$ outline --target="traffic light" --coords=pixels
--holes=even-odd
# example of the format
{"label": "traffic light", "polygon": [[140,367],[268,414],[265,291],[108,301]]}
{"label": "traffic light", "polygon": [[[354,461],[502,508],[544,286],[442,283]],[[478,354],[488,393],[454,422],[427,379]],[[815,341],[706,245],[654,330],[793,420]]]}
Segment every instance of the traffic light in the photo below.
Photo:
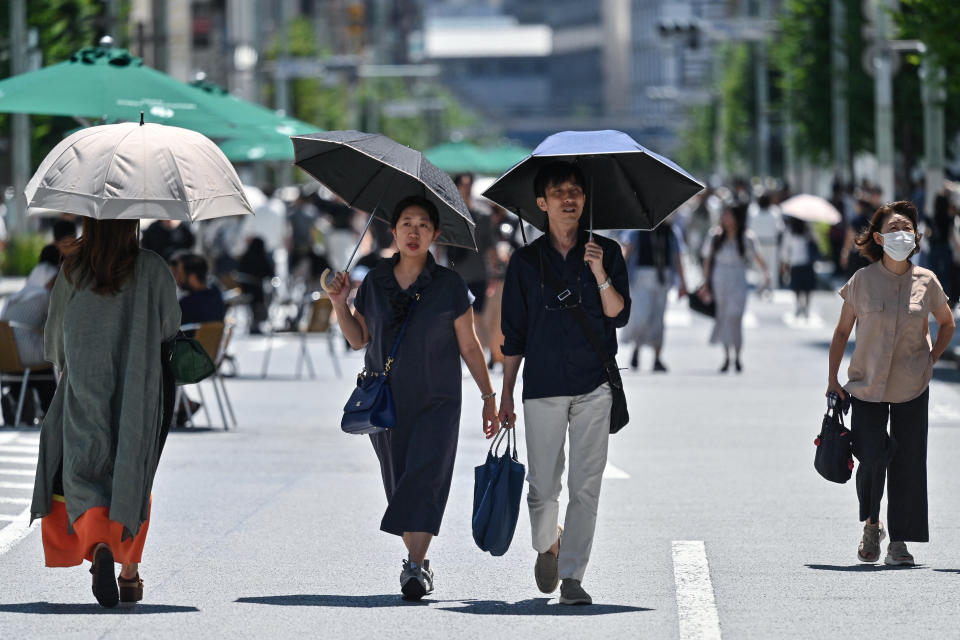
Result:
{"label": "traffic light", "polygon": [[687,46],[692,49],[697,49],[700,45],[700,40],[702,33],[702,27],[699,20],[695,18],[683,19],[662,18],[658,24],[658,31],[662,37],[685,37],[687,40]]}
{"label": "traffic light", "polygon": [[358,41],[362,41],[366,28],[366,8],[364,2],[353,2],[347,6],[347,31],[350,37]]}

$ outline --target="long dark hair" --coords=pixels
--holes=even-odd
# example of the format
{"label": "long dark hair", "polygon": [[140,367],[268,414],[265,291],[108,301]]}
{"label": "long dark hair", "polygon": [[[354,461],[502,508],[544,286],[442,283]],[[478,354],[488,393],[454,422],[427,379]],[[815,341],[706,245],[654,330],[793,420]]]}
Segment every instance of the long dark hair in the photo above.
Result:
{"label": "long dark hair", "polygon": [[84,217],[82,236],[74,242],[63,263],[64,274],[68,281],[79,285],[89,285],[93,292],[102,295],[112,295],[118,293],[127,279],[133,273],[139,248],[137,231],[139,220],[98,220]]}
{"label": "long dark hair", "polygon": [[889,218],[896,214],[902,215],[910,220],[913,226],[917,241],[915,249],[910,255],[911,257],[919,251],[919,242],[923,235],[918,231],[919,215],[915,205],[909,201],[897,201],[882,205],[874,213],[867,228],[863,230],[855,239],[855,243],[861,255],[872,262],[876,262],[882,259],[884,249],[874,241],[873,233],[882,233],[882,227]]}
{"label": "long dark hair", "polygon": [[[747,209],[745,205],[739,204],[728,206],[726,210],[731,211],[736,223],[736,239],[740,257],[745,257],[745,238],[747,215]],[[723,228],[721,222],[721,232],[713,238],[711,248],[711,256],[715,255],[726,237],[726,232]]]}

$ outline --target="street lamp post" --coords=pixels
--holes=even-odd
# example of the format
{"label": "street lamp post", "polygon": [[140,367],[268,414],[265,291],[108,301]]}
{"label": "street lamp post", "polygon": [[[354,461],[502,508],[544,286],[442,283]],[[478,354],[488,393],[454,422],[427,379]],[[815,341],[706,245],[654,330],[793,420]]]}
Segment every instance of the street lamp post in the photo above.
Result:
{"label": "street lamp post", "polygon": [[[12,130],[12,167],[13,197],[7,199],[7,223],[10,231],[19,232],[27,229],[26,202],[24,191],[30,172],[30,148],[31,130],[29,113],[14,113],[11,118]],[[9,8],[11,48],[12,52],[11,69],[14,75],[26,72],[29,66],[26,12],[26,0],[11,0]]]}
{"label": "street lamp post", "polygon": [[841,0],[831,0],[831,63],[832,75],[831,79],[833,155],[835,172],[840,181],[847,182],[850,177],[849,119],[847,93],[848,58],[847,53],[845,3]]}

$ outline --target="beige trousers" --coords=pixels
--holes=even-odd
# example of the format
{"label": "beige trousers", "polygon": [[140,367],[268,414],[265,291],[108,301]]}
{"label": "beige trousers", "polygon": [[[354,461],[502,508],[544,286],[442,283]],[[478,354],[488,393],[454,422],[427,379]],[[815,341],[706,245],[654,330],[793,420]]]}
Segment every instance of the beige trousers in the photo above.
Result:
{"label": "beige trousers", "polygon": [[589,560],[595,528],[603,472],[606,465],[612,397],[609,385],[605,383],[589,394],[577,396],[562,396],[525,400],[523,404],[527,454],[528,505],[532,531],[533,548],[539,553],[547,551],[556,540],[562,475],[566,461],[565,442],[568,436],[570,444],[568,484],[569,499],[564,520],[564,530],[559,555],[559,577],[582,580]]}

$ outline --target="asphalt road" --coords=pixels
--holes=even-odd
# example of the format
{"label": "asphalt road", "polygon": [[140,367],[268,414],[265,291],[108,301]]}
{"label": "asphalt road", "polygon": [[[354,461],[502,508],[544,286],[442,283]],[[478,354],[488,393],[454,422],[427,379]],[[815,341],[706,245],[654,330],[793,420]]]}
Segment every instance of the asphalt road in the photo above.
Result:
{"label": "asphalt road", "polygon": [[[318,379],[292,380],[296,350],[289,344],[275,351],[269,379],[243,378],[228,381],[240,427],[172,433],[154,487],[153,517],[141,572],[146,583],[145,602],[133,609],[102,610],[92,599],[87,568],[45,569],[38,527],[26,529],[21,514],[30,495],[37,432],[0,428],[0,638],[275,637],[558,638],[812,638],[880,634],[888,637],[935,638],[960,637],[960,514],[957,509],[960,480],[954,461],[960,452],[960,377],[952,363],[938,367],[932,388],[929,469],[931,543],[910,545],[921,566],[906,570],[859,564],[855,555],[860,533],[853,486],[826,483],[812,470],[813,443],[824,407],[827,347],[838,307],[836,296],[821,294],[814,303],[819,319],[802,325],[791,320],[789,295],[750,303],[743,374],[719,375],[720,350],[706,345],[709,323],[672,304],[665,353],[669,374],[649,374],[651,355],[645,352],[641,372],[625,374],[632,420],[612,441],[592,560],[583,584],[597,604],[568,609],[535,589],[528,517],[523,508],[512,548],[498,559],[478,551],[470,535],[473,466],[481,463],[487,450],[479,424],[480,399],[467,379],[458,463],[443,527],[429,554],[436,573],[436,592],[418,605],[399,600],[402,542],[377,530],[385,502],[373,451],[366,439],[339,432],[339,411],[360,365],[360,355],[339,353],[345,377],[336,379],[323,341],[312,346]],[[241,373],[258,374],[264,344],[253,337],[237,342]]]}

